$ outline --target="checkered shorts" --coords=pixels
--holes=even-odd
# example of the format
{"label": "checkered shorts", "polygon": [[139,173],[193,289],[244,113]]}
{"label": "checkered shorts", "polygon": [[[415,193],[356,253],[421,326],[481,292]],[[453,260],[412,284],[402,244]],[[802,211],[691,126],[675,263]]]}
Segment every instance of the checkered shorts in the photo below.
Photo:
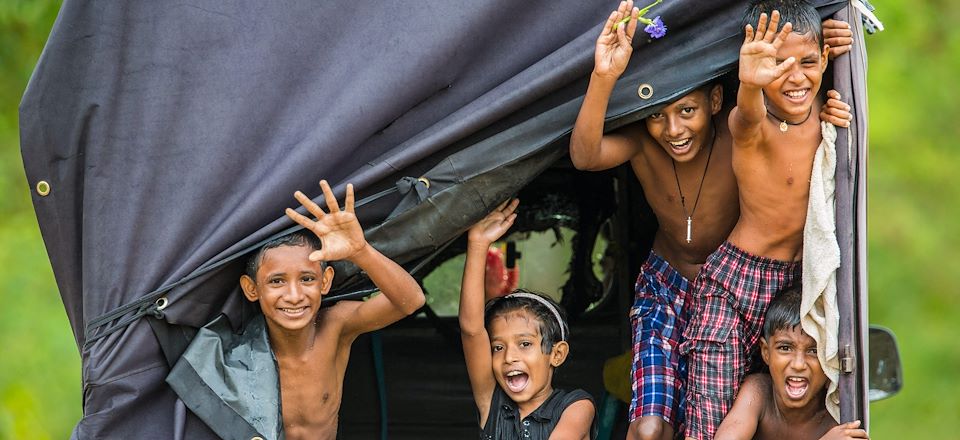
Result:
{"label": "checkered shorts", "polygon": [[640,271],[635,288],[635,301],[630,313],[633,335],[633,360],[631,372],[633,393],[629,413],[630,422],[642,416],[655,415],[672,424],[678,432],[682,432],[685,399],[686,363],[679,353],[683,331],[689,315],[687,306],[691,283],[652,250]]}
{"label": "checkered shorts", "polygon": [[681,347],[681,354],[686,356],[689,367],[686,400],[687,437],[698,439],[712,439],[723,418],[729,410],[750,362],[750,357],[760,337],[765,312],[774,295],[798,282],[801,274],[801,263],[781,261],[751,255],[726,242],[708,258],[696,281],[696,290],[691,299],[691,318],[684,334],[686,340]]}

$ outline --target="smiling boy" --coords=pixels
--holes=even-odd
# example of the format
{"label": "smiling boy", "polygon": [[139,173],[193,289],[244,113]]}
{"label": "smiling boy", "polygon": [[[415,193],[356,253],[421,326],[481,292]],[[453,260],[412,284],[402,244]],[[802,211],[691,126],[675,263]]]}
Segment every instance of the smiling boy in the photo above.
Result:
{"label": "smiling boy", "polygon": [[[734,225],[739,214],[736,183],[731,166],[731,140],[722,106],[722,89],[720,85],[705,85],[668,104],[639,123],[631,124],[604,135],[604,118],[613,87],[626,68],[633,50],[631,41],[637,29],[637,10],[631,1],[624,1],[608,18],[596,43],[594,70],[571,136],[570,156],[574,165],[580,170],[601,171],[629,162],[658,221],[652,248],[637,277],[635,300],[630,312],[633,340],[631,380],[633,390],[629,414],[631,439],[671,439],[676,430],[682,429],[686,364],[678,350],[687,318],[691,283],[708,255],[720,245]],[[628,16],[632,18],[614,31],[613,25]]]}
{"label": "smiling boy", "polygon": [[[823,40],[820,18],[815,8],[803,1],[752,1],[746,15],[747,23],[757,23],[756,33],[751,24],[746,25],[746,36],[740,52],[739,87],[736,106],[729,114],[729,126],[733,141],[733,169],[739,189],[740,217],[726,241],[707,259],[696,282],[697,289],[692,298],[692,310],[681,351],[688,356],[687,438],[711,439],[737,393],[760,335],[763,314],[775,294],[799,282],[801,263],[803,230],[806,217],[813,158],[822,140],[820,121],[814,116],[823,107],[818,95],[830,48]],[[777,32],[781,17],[787,23]]]}
{"label": "smiling boy", "polygon": [[[239,280],[245,298],[258,304],[262,314],[246,322],[244,331],[237,335],[220,317],[201,329],[167,380],[188,407],[223,438],[336,439],[344,377],[353,341],[361,334],[382,328],[413,313],[424,304],[425,298],[419,285],[404,269],[372,247],[365,239],[354,212],[353,185],[347,185],[345,207],[342,211],[326,181],[320,182],[329,212],[325,212],[300,191],[294,196],[317,220],[312,220],[288,208],[287,215],[306,229],[268,242],[249,260],[246,272]],[[337,260],[348,260],[365,272],[382,293],[363,301],[341,301],[322,307],[322,299],[329,292],[335,271],[325,263]]]}
{"label": "smiling boy", "polygon": [[763,337],[760,341],[760,355],[769,368],[769,374],[761,373],[748,376],[742,385],[731,410],[724,419],[716,434],[715,440],[815,439],[830,440],[869,438],[858,421],[838,425],[826,409],[824,397],[827,391],[827,378],[818,359],[816,341],[802,330],[800,323],[800,307],[803,294],[796,288],[782,293],[770,303],[763,327]]}

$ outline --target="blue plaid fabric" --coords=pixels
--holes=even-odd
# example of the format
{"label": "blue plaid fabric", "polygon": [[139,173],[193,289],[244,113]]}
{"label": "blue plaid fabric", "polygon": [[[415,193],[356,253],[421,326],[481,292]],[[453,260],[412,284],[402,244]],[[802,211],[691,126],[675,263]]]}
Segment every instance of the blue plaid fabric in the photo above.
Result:
{"label": "blue plaid fabric", "polygon": [[628,417],[631,422],[642,416],[657,415],[674,426],[676,432],[682,432],[685,410],[686,361],[679,353],[679,346],[683,341],[682,337],[689,315],[687,304],[691,286],[689,281],[652,250],[642,267],[635,286],[635,301],[630,313],[633,336],[633,361],[631,371],[633,393]]}

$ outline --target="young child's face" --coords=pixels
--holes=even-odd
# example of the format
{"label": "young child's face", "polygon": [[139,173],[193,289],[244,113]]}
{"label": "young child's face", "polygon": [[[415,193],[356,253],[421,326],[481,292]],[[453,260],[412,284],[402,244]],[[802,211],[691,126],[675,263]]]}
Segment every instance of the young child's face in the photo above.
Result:
{"label": "young child's face", "polygon": [[713,135],[711,131],[711,118],[721,109],[722,91],[720,86],[715,86],[709,93],[701,89],[697,89],[676,101],[668,104],[658,112],[651,115],[645,119],[646,127],[651,137],[677,162],[685,162],[691,160],[711,143]]}
{"label": "young child's face", "polygon": [[328,273],[324,273],[320,262],[310,261],[308,257],[314,249],[307,246],[281,246],[267,250],[264,254],[256,275],[256,281],[246,276],[241,278],[241,285],[247,298],[251,301],[259,301],[261,309],[267,320],[287,330],[300,330],[313,323],[320,306],[322,297],[329,289],[332,276],[332,268],[327,268]]}
{"label": "young child's face", "polygon": [[802,408],[812,404],[820,404],[814,399],[822,399],[821,391],[825,388],[827,378],[823,371],[817,355],[816,341],[802,330],[799,325],[789,329],[776,330],[770,338],[761,338],[761,355],[769,367],[773,389],[781,408]]}
{"label": "young child's face", "polygon": [[803,117],[808,115],[821,86],[822,77],[827,65],[827,49],[818,45],[816,38],[812,33],[801,34],[790,32],[780,47],[776,56],[778,64],[793,56],[796,61],[786,73],[772,82],[763,89],[768,105],[773,107],[779,117],[786,117],[790,116]]}
{"label": "young child's face", "polygon": [[567,344],[563,341],[555,343],[552,351],[548,354],[543,353],[539,319],[525,310],[513,310],[497,316],[491,320],[489,329],[492,353],[492,368],[497,382],[513,401],[520,404],[532,401],[538,405],[548,397],[552,391],[552,379],[553,369],[561,364],[565,358]]}

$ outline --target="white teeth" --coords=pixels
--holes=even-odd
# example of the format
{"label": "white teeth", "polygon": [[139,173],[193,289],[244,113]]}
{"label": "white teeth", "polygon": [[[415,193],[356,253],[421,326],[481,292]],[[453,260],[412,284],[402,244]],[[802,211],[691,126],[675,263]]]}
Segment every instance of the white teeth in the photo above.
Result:
{"label": "white teeth", "polygon": [[686,144],[691,140],[689,139],[684,139],[686,140],[678,141],[670,141],[669,143],[674,146],[676,147],[680,147]]}
{"label": "white teeth", "polygon": [[795,91],[791,91],[785,92],[785,94],[792,98],[801,98],[805,96],[807,92],[806,90],[797,90]]}
{"label": "white teeth", "polygon": [[523,374],[522,372],[514,370],[507,373],[506,376],[509,377],[517,376],[518,375]]}

